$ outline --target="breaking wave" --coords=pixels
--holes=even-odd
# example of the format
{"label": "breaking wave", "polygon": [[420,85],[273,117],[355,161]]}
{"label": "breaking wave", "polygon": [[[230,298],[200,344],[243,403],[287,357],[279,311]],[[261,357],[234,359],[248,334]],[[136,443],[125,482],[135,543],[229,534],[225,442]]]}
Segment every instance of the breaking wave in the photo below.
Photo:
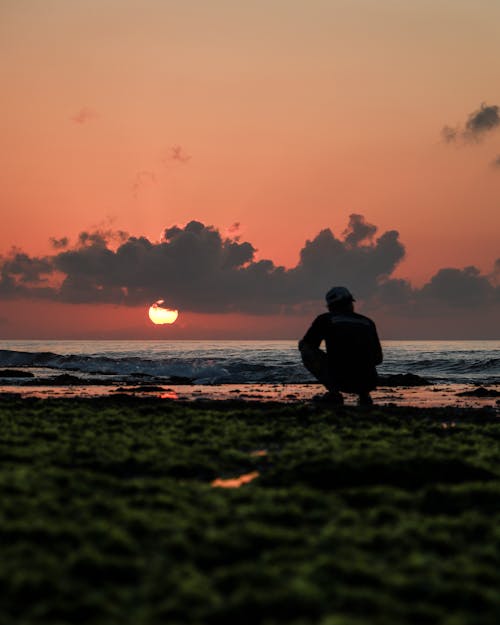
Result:
{"label": "breaking wave", "polygon": [[[37,377],[52,375],[56,372],[69,372],[86,378],[90,376],[104,376],[115,379],[163,381],[180,378],[199,384],[248,383],[301,383],[311,381],[311,377],[302,365],[295,341],[221,341],[217,342],[187,341],[156,343],[142,341],[115,343],[111,341],[52,342],[33,341],[4,345],[10,347],[28,346],[30,350],[0,349],[0,368],[13,368],[32,371]],[[469,382],[500,383],[500,341],[476,342],[431,343],[412,341],[389,341],[384,344],[384,362],[378,371],[382,374],[412,373],[438,382]]]}

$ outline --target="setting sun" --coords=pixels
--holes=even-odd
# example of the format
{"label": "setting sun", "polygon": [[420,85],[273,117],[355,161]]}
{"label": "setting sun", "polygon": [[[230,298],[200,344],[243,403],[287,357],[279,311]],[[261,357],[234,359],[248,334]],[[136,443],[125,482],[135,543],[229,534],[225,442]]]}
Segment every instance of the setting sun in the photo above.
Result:
{"label": "setting sun", "polygon": [[178,311],[162,307],[164,300],[159,300],[150,306],[149,311],[149,317],[151,321],[155,324],[173,324],[178,317]]}

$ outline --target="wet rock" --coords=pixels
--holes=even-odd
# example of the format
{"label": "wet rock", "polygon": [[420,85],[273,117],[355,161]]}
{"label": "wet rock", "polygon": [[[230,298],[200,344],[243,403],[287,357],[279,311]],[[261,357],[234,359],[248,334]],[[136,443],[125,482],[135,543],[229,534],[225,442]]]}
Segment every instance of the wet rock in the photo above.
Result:
{"label": "wet rock", "polygon": [[65,373],[63,374],[49,378],[37,378],[32,380],[28,380],[22,384],[25,386],[104,386],[109,385],[109,380],[101,379],[85,379],[69,374]]}
{"label": "wet rock", "polygon": [[500,391],[493,389],[488,389],[482,386],[479,387],[472,390],[464,391],[455,394],[458,396],[469,397],[487,398],[494,397],[500,397]]}
{"label": "wet rock", "polygon": [[5,378],[33,378],[34,374],[30,372],[26,371],[19,370],[13,369],[4,369],[0,371],[0,377]]}
{"label": "wet rock", "polygon": [[94,375],[112,376],[116,375],[115,372],[111,371],[99,370],[95,370],[88,372]]}
{"label": "wet rock", "polygon": [[169,377],[169,383],[177,385],[192,385],[194,381],[190,378],[183,376],[174,376],[176,375]]}
{"label": "wet rock", "polygon": [[428,380],[415,374],[409,373],[403,374],[395,374],[384,376],[379,376],[378,386],[388,386],[392,387],[401,386],[425,386],[433,384]]}
{"label": "wet rock", "polygon": [[70,374],[62,374],[48,380],[43,381],[44,384],[65,385],[80,385],[86,383],[82,379]]}
{"label": "wet rock", "polygon": [[124,390],[135,392],[163,392],[164,388],[160,386],[143,384],[131,387],[128,387]]}

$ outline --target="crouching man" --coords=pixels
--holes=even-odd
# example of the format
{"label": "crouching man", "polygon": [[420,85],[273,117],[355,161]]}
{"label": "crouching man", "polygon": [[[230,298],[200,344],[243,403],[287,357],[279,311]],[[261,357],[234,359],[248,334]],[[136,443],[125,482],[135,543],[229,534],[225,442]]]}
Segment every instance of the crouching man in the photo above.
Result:
{"label": "crouching man", "polygon": [[[341,392],[358,394],[359,405],[373,405],[370,393],[377,385],[376,365],[380,364],[383,359],[382,351],[375,324],[371,319],[354,312],[353,297],[347,288],[339,286],[329,290],[326,296],[328,312],[318,316],[299,343],[299,348],[304,366],[329,390],[323,399],[337,405],[342,405],[344,401]],[[323,340],[325,342],[326,353],[319,348]]]}

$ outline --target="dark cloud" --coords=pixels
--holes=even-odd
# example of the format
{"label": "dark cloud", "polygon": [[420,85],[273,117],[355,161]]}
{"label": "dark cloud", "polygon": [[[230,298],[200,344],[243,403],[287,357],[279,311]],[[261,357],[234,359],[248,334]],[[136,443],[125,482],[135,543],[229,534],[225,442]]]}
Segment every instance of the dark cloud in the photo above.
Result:
{"label": "dark cloud", "polygon": [[362,215],[356,214],[352,214],[350,217],[348,227],[344,232],[345,242],[349,247],[355,247],[365,241],[371,241],[377,230],[376,226],[367,223]]}
{"label": "dark cloud", "polygon": [[62,249],[67,247],[69,243],[69,239],[67,237],[63,237],[59,239],[58,239],[54,237],[50,237],[50,242],[53,248],[56,249]]}
{"label": "dark cloud", "polygon": [[483,102],[478,110],[470,114],[465,126],[465,133],[469,136],[476,138],[498,127],[500,124],[499,106],[495,105],[488,106]]}
{"label": "dark cloud", "polygon": [[[70,249],[62,249],[45,258],[33,258],[16,250],[0,261],[0,295],[5,298],[28,297],[75,303],[110,303],[124,305],[148,305],[159,299],[181,310],[213,313],[236,312],[255,314],[295,314],[310,310],[311,304],[322,300],[325,292],[334,284],[346,284],[358,300],[371,309],[387,309],[403,314],[422,314],[499,305],[500,291],[493,274],[485,277],[474,267],[440,269],[422,289],[414,289],[408,281],[390,277],[406,252],[397,231],[392,230],[378,234],[376,226],[365,221],[363,215],[353,214],[342,237],[337,237],[328,227],[304,243],[297,266],[289,269],[276,265],[269,259],[257,260],[254,246],[233,236],[223,236],[218,229],[196,221],[167,228],[161,241],[154,243],[145,238],[105,230],[81,233],[75,246]],[[49,280],[53,276],[63,276],[57,286]],[[500,271],[500,260],[496,270]]]}
{"label": "dark cloud", "polygon": [[499,302],[500,291],[475,267],[469,266],[462,269],[450,268],[440,269],[422,289],[418,295],[420,299],[426,302],[434,302],[440,304],[445,304],[451,307],[468,308],[474,308],[492,303]]}
{"label": "dark cloud", "polygon": [[489,278],[492,283],[493,284],[498,287],[500,286],[500,258],[498,258],[495,262],[493,270]]}
{"label": "dark cloud", "polygon": [[99,228],[90,232],[86,231],[81,232],[78,237],[78,242],[80,247],[86,247],[96,245],[96,246],[105,247],[108,245],[116,244],[120,244],[126,241],[129,237],[127,232],[120,230],[113,230],[109,228]]}
{"label": "dark cloud", "polygon": [[372,240],[378,228],[365,222],[361,215],[351,215],[349,225],[344,234],[344,240],[336,238],[330,229],[323,230],[311,241],[307,241],[300,253],[300,261],[296,268],[288,271],[295,284],[300,285],[300,291],[310,299],[316,299],[318,293],[330,283],[349,284],[358,297],[363,298],[371,296],[377,289],[380,283],[387,279],[404,256],[405,251],[396,231],[387,231],[374,241]]}
{"label": "dark cloud", "polygon": [[33,297],[54,297],[55,293],[51,287],[47,285],[54,268],[50,258],[34,258],[14,248],[6,258],[0,258],[0,297],[11,298],[26,296]]}
{"label": "dark cloud", "polygon": [[489,105],[482,103],[479,109],[470,113],[463,127],[459,126],[453,127],[447,125],[443,127],[441,134],[444,141],[450,143],[460,140],[468,142],[478,142],[487,134],[500,126],[500,107],[497,105]]}
{"label": "dark cloud", "polygon": [[26,284],[43,282],[44,276],[52,272],[52,265],[50,260],[42,258],[31,258],[26,254],[14,249],[9,258],[5,260],[1,268],[2,272]]}

